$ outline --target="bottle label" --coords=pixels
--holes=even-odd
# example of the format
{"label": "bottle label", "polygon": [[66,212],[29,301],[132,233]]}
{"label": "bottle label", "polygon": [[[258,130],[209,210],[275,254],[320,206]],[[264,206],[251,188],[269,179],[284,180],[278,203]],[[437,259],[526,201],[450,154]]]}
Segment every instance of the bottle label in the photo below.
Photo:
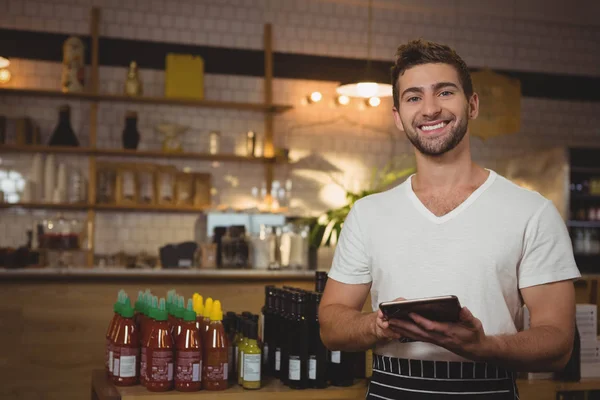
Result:
{"label": "bottle label", "polygon": [[177,382],[191,383],[192,382],[200,382],[199,372],[202,363],[200,350],[187,350],[183,351],[178,351],[176,361],[176,376],[175,378]]}
{"label": "bottle label", "polygon": [[256,382],[261,380],[261,354],[244,354],[244,366],[243,368],[244,372],[243,381]]}
{"label": "bottle label", "polygon": [[140,372],[140,376],[142,379],[146,379],[146,366],[147,362],[146,353],[146,347],[142,347],[141,352]]}
{"label": "bottle label", "polygon": [[235,361],[235,365],[237,366],[240,364],[238,363],[239,353],[238,346],[236,345],[234,345],[233,349]]}
{"label": "bottle label", "polygon": [[146,369],[147,379],[152,382],[163,383],[167,383],[173,380],[173,352],[170,350],[159,350],[147,349],[147,364]]}
{"label": "bottle label", "polygon": [[205,377],[207,381],[220,381],[228,379],[228,363],[222,363],[215,365],[206,365],[204,369]]}
{"label": "bottle label", "polygon": [[331,362],[333,363],[340,364],[341,362],[341,352],[339,351],[332,351],[331,354]]}
{"label": "bottle label", "polygon": [[105,360],[105,364],[106,368],[110,371],[111,367],[110,364],[110,360],[109,356],[111,345],[111,341],[108,339],[106,339],[106,343]]}
{"label": "bottle label", "polygon": [[244,352],[242,351],[240,351],[240,359],[239,357],[240,362],[239,367],[240,373],[240,377],[243,378],[244,378]]}
{"label": "bottle label", "polygon": [[118,360],[119,362],[119,366],[118,375],[115,373],[116,376],[119,376],[124,378],[137,377],[137,370],[138,350],[135,348],[121,347],[119,352],[120,356]]}
{"label": "bottle label", "polygon": [[265,343],[263,347],[263,364],[267,364],[268,362],[269,351],[269,347],[267,343]]}
{"label": "bottle label", "polygon": [[308,364],[308,376],[310,380],[316,380],[317,365],[317,361],[315,356],[310,356]]}
{"label": "bottle label", "polygon": [[280,371],[281,367],[281,349],[279,348],[277,348],[275,354],[275,369],[276,371]]}
{"label": "bottle label", "polygon": [[290,356],[289,363],[289,372],[288,376],[290,380],[294,380],[296,381],[300,380],[301,374],[301,362],[299,357],[297,356]]}
{"label": "bottle label", "polygon": [[113,375],[116,376],[120,376],[120,359],[118,358],[114,358],[113,363]]}

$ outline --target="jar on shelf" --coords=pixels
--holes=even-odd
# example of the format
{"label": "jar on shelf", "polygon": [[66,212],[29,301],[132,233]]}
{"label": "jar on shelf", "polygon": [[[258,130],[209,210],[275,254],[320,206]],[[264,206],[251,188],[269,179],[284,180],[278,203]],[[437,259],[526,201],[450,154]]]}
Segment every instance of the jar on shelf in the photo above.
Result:
{"label": "jar on shelf", "polygon": [[277,264],[275,248],[276,246],[276,239],[272,227],[265,225],[261,225],[258,234],[254,234],[250,236],[252,259],[251,264],[254,269],[268,269],[272,268]]}
{"label": "jar on shelf", "polygon": [[249,263],[250,247],[245,232],[245,226],[230,226],[221,241],[221,264],[222,268],[235,268],[235,269],[247,267]]}

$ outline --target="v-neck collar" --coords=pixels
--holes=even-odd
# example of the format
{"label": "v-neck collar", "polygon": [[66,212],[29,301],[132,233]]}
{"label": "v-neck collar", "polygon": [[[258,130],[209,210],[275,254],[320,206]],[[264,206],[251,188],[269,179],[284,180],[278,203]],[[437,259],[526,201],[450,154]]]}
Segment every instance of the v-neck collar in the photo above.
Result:
{"label": "v-neck collar", "polygon": [[468,208],[496,179],[497,175],[494,171],[487,169],[489,171],[489,175],[484,183],[477,188],[473,193],[458,206],[445,215],[438,217],[425,206],[414,192],[412,186],[412,179],[414,174],[407,179],[406,189],[408,196],[413,204],[422,215],[435,224],[442,224],[452,219]]}

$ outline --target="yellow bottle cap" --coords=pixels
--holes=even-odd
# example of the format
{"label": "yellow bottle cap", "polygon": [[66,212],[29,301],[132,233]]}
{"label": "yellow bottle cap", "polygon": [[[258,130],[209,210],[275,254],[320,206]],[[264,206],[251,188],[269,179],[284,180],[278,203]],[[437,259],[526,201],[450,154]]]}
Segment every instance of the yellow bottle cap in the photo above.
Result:
{"label": "yellow bottle cap", "polygon": [[210,316],[210,320],[213,321],[222,321],[223,319],[223,313],[221,308],[221,304],[219,300],[215,300],[213,304]]}
{"label": "yellow bottle cap", "polygon": [[203,316],[204,306],[203,301],[203,297],[197,293],[194,293],[193,298],[193,309],[195,313],[199,316]]}
{"label": "yellow bottle cap", "polygon": [[206,318],[210,317],[213,306],[213,299],[209,297],[209,298],[206,299],[206,303],[205,303],[203,312],[202,316]]}

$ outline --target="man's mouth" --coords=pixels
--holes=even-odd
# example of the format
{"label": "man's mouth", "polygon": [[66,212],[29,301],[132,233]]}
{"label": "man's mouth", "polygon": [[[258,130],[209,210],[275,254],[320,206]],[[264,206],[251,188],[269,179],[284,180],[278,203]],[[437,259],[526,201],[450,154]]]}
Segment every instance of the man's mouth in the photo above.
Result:
{"label": "man's mouth", "polygon": [[442,132],[444,129],[449,123],[449,121],[434,121],[429,123],[418,125],[419,130],[420,130],[425,133],[429,134],[433,134]]}

